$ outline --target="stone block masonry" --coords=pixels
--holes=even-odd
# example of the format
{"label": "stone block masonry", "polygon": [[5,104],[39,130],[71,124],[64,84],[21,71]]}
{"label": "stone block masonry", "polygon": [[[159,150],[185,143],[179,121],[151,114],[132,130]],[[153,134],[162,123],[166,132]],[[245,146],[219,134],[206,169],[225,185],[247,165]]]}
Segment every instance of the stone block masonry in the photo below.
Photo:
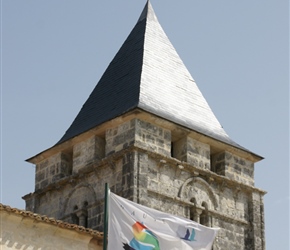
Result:
{"label": "stone block masonry", "polygon": [[105,140],[102,138],[95,136],[94,136],[84,141],[76,144],[73,148],[73,173],[77,173],[82,167],[93,162],[97,162],[102,160],[104,158],[105,154]]}
{"label": "stone block masonry", "polygon": [[36,164],[36,192],[25,197],[27,209],[86,227],[102,231],[103,225],[104,187],[108,182],[112,192],[143,205],[173,214],[186,217],[208,226],[220,227],[221,229],[214,244],[214,250],[222,250],[226,249],[237,250],[243,249],[264,250],[264,232],[263,191],[254,188],[254,163],[249,160],[214,145],[214,152],[211,152],[212,145],[187,132],[182,132],[178,134],[175,125],[164,126],[138,118],[134,118],[121,122],[112,123],[102,129],[103,134],[87,136],[83,140],[79,140],[68,148]]}
{"label": "stone block masonry", "polygon": [[254,186],[254,163],[250,161],[237,156],[229,152],[225,151],[226,152],[217,153],[211,156],[212,166],[212,170],[218,174],[221,175],[228,177],[230,179],[250,185]]}
{"label": "stone block masonry", "polygon": [[60,152],[53,156],[40,162],[40,163],[36,165],[35,184],[35,190],[46,187],[50,184],[55,182],[60,179],[70,175],[72,172],[72,158],[70,154],[65,154],[67,153]]}
{"label": "stone block masonry", "polygon": [[184,161],[198,167],[205,169],[210,169],[210,146],[207,144],[198,141],[188,136],[185,137],[173,143],[173,157],[174,157],[182,161]]}
{"label": "stone block masonry", "polygon": [[128,147],[129,146],[134,145],[143,149],[150,151],[157,152],[163,155],[167,156],[171,155],[171,131],[157,126],[148,122],[143,121],[139,119],[133,119],[129,121],[114,128],[108,129],[106,132],[106,155],[112,154]]}

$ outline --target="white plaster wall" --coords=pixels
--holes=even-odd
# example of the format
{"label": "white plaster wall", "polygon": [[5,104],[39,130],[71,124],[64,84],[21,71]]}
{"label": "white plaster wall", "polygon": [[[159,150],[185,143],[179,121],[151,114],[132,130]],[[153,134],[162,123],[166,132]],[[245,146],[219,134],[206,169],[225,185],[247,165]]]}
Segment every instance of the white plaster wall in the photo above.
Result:
{"label": "white plaster wall", "polygon": [[56,249],[61,250],[68,249],[72,250],[87,249],[101,250],[102,248],[92,236],[88,234],[79,233],[73,230],[61,228],[57,226],[42,222],[37,221],[29,217],[25,217],[4,211],[0,211],[1,222],[0,233],[0,249],[3,250],[19,249],[32,250],[54,250]]}

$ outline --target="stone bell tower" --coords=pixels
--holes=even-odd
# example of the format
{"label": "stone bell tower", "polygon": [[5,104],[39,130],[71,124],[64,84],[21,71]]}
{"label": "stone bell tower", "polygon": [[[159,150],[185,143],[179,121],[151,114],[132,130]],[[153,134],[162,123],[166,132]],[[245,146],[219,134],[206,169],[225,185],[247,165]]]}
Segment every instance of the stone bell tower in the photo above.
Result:
{"label": "stone bell tower", "polygon": [[214,244],[214,249],[248,250],[265,249],[264,228],[263,199],[265,192],[254,186],[254,164],[263,158],[233,141],[223,129],[160,25],[149,1],[148,1],[137,23],[99,81],[97,85],[64,135],[54,146],[26,160],[36,165],[35,192],[24,196],[27,210],[102,231],[103,219],[103,203],[105,182],[109,183],[111,191],[133,201],[159,210],[189,218],[202,224],[221,228]]}

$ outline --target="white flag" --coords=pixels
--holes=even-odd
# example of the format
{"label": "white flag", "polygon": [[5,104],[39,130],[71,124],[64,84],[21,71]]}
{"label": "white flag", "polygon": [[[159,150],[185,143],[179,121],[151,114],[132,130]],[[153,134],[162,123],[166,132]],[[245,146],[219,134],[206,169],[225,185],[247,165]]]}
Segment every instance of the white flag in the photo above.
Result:
{"label": "white flag", "polygon": [[190,220],[165,213],[143,206],[120,197],[110,192],[109,197],[109,208],[108,243],[108,250],[211,250],[212,245],[216,234],[219,229],[206,227]]}

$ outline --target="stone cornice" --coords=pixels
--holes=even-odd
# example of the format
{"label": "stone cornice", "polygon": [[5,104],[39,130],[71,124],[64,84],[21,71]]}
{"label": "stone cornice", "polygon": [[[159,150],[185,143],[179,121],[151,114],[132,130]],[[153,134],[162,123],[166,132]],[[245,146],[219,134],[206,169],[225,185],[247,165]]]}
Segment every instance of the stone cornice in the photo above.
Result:
{"label": "stone cornice", "polygon": [[151,123],[173,131],[172,136],[176,139],[188,135],[193,138],[197,140],[210,145],[215,148],[230,152],[253,162],[258,162],[264,158],[251,152],[247,150],[243,150],[239,148],[233,146],[221,141],[217,140],[193,130],[187,128],[160,117],[147,112],[139,108],[137,108],[129,112],[104,123],[89,130],[64,142],[60,144],[55,145],[49,148],[26,160],[28,162],[35,164],[37,164],[43,160],[61,151],[65,151],[74,146],[75,144],[85,140],[92,136],[97,136],[104,137],[106,130],[117,126],[118,125],[135,118],[147,121]]}
{"label": "stone cornice", "polygon": [[122,157],[124,154],[133,152],[135,149],[139,152],[146,153],[151,157],[157,160],[162,164],[168,164],[173,167],[177,167],[182,166],[183,170],[190,172],[195,176],[202,176],[209,183],[213,182],[217,182],[221,185],[230,187],[238,191],[242,191],[251,193],[253,192],[257,192],[262,195],[266,195],[266,191],[260,189],[253,186],[247,185],[242,183],[217,174],[211,171],[200,168],[174,158],[163,155],[137,147],[133,145],[122,150],[103,158],[100,162],[96,163],[92,163],[85,166],[76,174],[66,177],[62,179],[57,182],[53,183],[42,189],[38,189],[33,193],[28,194],[22,197],[24,200],[29,199],[30,196],[35,195],[40,195],[50,190],[57,190],[66,185],[67,184],[76,182],[76,180],[108,164],[111,165],[115,161]]}

